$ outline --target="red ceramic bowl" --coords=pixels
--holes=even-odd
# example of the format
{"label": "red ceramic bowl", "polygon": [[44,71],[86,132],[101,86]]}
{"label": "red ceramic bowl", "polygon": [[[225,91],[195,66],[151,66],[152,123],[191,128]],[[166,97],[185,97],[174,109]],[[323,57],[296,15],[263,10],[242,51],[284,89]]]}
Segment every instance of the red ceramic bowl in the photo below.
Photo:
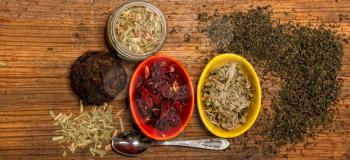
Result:
{"label": "red ceramic bowl", "polygon": [[[129,95],[130,109],[135,122],[142,132],[147,136],[153,139],[158,140],[165,140],[173,138],[180,134],[188,123],[193,112],[194,108],[194,92],[192,84],[188,74],[182,65],[174,58],[168,56],[162,55],[155,55],[145,60],[139,64],[134,73],[131,79],[129,89]],[[169,64],[174,65],[176,73],[179,73],[179,77],[181,77],[180,83],[182,91],[186,91],[187,95],[185,99],[187,100],[182,107],[181,110],[175,110],[180,120],[175,127],[174,125],[165,131],[160,130],[150,124],[146,124],[146,120],[142,115],[141,110],[139,107],[140,102],[136,102],[136,99],[140,100],[142,98],[136,98],[137,92],[141,92],[137,89],[139,89],[140,85],[144,78],[145,74],[145,68],[147,65],[150,69],[154,63],[158,63],[161,61],[165,61]]]}

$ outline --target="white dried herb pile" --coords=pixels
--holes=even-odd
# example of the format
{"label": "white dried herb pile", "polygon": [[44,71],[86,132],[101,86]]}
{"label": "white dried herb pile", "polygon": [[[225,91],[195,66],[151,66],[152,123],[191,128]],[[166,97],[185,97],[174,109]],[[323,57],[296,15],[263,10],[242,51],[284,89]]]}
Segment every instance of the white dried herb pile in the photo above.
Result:
{"label": "white dried herb pile", "polygon": [[[53,141],[57,141],[61,145],[64,150],[63,152],[63,156],[67,155],[67,149],[73,154],[79,149],[89,148],[89,152],[94,156],[99,155],[97,156],[103,157],[111,148],[110,143],[112,135],[117,135],[117,128],[113,125],[112,112],[112,106],[105,104],[102,106],[96,106],[92,107],[91,111],[84,111],[82,103],[81,101],[80,108],[80,115],[74,116],[71,114],[60,113],[56,114],[52,111],[49,112],[50,115],[56,122],[53,124],[61,128],[55,132],[61,134],[52,138]],[[116,115],[119,116],[122,110]]]}
{"label": "white dried herb pile", "polygon": [[247,78],[243,76],[240,66],[236,63],[232,62],[211,71],[208,77],[205,82],[203,89],[203,95],[202,100],[204,104],[206,114],[209,118],[211,122],[215,125],[227,130],[231,130],[238,127],[242,124],[246,123],[246,119],[247,111],[250,105],[250,100],[253,96],[251,88],[251,84]]}
{"label": "white dried herb pile", "polygon": [[161,26],[161,20],[159,16],[153,11],[146,7],[142,6],[136,6],[128,8],[120,14],[119,18],[118,16],[116,28],[118,39],[121,43],[123,47],[134,53],[139,54],[143,54],[151,51],[156,48],[160,44],[159,39],[160,41],[162,27]]}

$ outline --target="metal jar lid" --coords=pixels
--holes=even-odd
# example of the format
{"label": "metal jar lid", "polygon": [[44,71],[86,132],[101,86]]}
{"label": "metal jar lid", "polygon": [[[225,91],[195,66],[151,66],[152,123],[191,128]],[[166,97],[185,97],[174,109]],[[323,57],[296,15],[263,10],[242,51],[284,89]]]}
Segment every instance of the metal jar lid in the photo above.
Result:
{"label": "metal jar lid", "polygon": [[[107,30],[106,34],[108,43],[110,47],[117,51],[118,56],[123,59],[133,61],[138,61],[143,60],[153,55],[159,51],[162,47],[164,44],[167,37],[167,25],[166,20],[163,14],[158,8],[151,4],[147,2],[141,1],[133,1],[125,3],[121,6],[115,11],[112,14],[109,18],[107,24]],[[127,49],[123,47],[118,39],[115,27],[116,26],[118,17],[120,16],[123,11],[134,6],[142,6],[146,7],[151,10],[160,17],[161,23],[161,35],[159,43],[159,45],[155,48],[149,52],[142,54],[136,54]]]}

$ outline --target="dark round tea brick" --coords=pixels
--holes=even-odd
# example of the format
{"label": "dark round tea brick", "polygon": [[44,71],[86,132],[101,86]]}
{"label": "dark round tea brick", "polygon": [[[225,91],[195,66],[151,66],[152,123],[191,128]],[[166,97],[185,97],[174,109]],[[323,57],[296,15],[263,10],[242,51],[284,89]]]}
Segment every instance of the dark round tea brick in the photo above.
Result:
{"label": "dark round tea brick", "polygon": [[109,52],[95,51],[88,51],[87,53],[79,57],[75,62],[72,67],[71,73],[70,77],[72,90],[82,99],[84,103],[99,105],[105,102],[112,101],[122,89],[126,86],[127,82],[127,75],[124,67],[118,59]]}

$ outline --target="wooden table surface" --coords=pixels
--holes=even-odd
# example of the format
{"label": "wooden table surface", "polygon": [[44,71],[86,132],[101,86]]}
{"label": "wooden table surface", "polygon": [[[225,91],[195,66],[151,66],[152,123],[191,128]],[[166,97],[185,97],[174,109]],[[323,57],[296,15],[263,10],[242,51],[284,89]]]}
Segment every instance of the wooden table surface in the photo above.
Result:
{"label": "wooden table surface", "polygon": [[[63,159],[61,146],[51,141],[51,137],[55,135],[54,131],[57,129],[48,115],[48,111],[79,113],[78,98],[72,93],[68,77],[71,65],[75,59],[89,50],[106,50],[107,48],[104,37],[104,27],[109,14],[124,2],[115,0],[0,0],[0,159]],[[317,17],[321,17],[324,23],[339,21],[339,14],[350,14],[350,0],[249,0],[201,0],[156,0],[151,2],[158,7],[165,13],[170,30],[174,25],[180,25],[184,27],[181,32],[170,34],[161,52],[175,57],[181,61],[187,69],[195,86],[204,64],[202,54],[196,52],[196,48],[205,47],[207,40],[203,34],[198,31],[197,13],[203,12],[214,13],[216,9],[220,13],[228,13],[238,10],[246,10],[251,5],[271,5],[274,10],[273,17],[284,22],[292,20],[301,24],[314,23]],[[301,144],[296,145],[294,150],[289,152],[288,159],[350,159],[350,45],[344,44],[344,50],[343,65],[340,77],[343,81],[342,95],[343,99],[339,104],[339,113],[334,123],[335,131],[323,130],[307,145]],[[210,151],[187,148],[167,147],[154,147],[141,157],[135,159],[245,159],[247,153],[240,143],[244,140],[244,135],[233,140],[230,149],[225,151]],[[180,138],[185,139],[213,137],[202,125],[197,112],[196,111]],[[125,91],[112,103],[115,112],[123,108],[127,108]],[[350,20],[343,20],[340,24],[339,32],[350,36]],[[67,159],[92,159],[88,152],[78,152],[74,155],[68,154]],[[261,150],[256,149],[249,152],[251,159],[271,159],[261,154]],[[111,151],[104,159],[122,159],[126,158]],[[128,76],[132,74],[135,65],[128,62],[122,62],[126,65]],[[247,134],[253,140],[256,136],[256,125]],[[127,129],[131,129],[131,125],[125,112],[123,118]],[[270,95],[265,95],[263,107],[269,107]],[[187,32],[191,37],[189,44],[183,41],[183,36]],[[245,141],[249,147],[254,149],[254,141]],[[281,154],[286,151],[282,149]]]}

